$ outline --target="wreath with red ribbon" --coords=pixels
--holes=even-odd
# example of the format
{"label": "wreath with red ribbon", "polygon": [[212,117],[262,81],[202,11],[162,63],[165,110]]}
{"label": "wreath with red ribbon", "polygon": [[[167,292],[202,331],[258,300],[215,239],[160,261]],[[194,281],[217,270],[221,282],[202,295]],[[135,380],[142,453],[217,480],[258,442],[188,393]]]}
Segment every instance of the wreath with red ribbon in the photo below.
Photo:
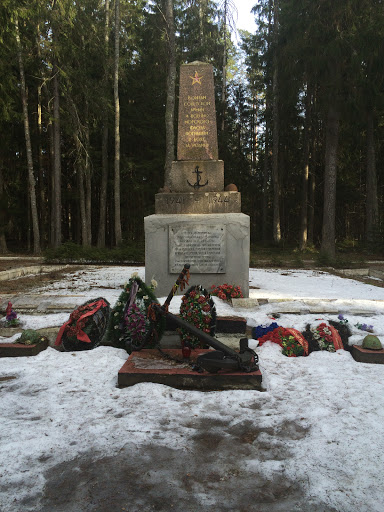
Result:
{"label": "wreath with red ribbon", "polygon": [[298,330],[290,328],[285,328],[280,326],[269,332],[259,338],[259,347],[268,341],[276,343],[282,347],[282,353],[288,357],[307,356],[309,352],[308,347],[308,342]]}
{"label": "wreath with red ribbon", "polygon": [[92,299],[77,308],[72,312],[68,321],[64,323],[60,329],[55,342],[56,346],[62,346],[66,351],[87,350],[92,349],[100,343],[105,334],[108,323],[110,310],[110,306],[107,300],[103,298]]}

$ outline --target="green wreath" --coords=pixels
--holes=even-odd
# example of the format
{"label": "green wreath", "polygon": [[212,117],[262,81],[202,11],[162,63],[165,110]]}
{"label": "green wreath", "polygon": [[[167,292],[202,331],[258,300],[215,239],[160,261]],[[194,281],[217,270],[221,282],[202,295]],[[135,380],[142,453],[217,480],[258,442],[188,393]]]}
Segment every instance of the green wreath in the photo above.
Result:
{"label": "green wreath", "polygon": [[162,318],[156,328],[156,335],[151,337],[144,347],[141,347],[152,326],[148,314],[148,308],[154,302],[159,303],[153,291],[158,284],[153,279],[149,287],[134,273],[124,287],[123,291],[120,295],[111,313],[108,331],[108,339],[114,347],[126,349],[129,353],[137,348],[153,348],[160,340],[164,331],[166,321]]}
{"label": "green wreath", "polygon": [[[214,336],[216,325],[216,309],[212,298],[207,290],[200,285],[190,287],[182,299],[180,310],[180,317],[211,336]],[[184,328],[177,328],[181,338],[182,347],[186,346],[192,348],[206,348],[206,345]]]}

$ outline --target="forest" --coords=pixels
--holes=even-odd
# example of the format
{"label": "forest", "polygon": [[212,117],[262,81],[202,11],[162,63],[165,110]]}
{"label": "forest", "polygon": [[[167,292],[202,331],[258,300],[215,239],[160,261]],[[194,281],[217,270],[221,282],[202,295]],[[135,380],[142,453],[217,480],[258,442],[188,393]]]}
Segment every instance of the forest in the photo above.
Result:
{"label": "forest", "polygon": [[219,155],[225,164],[225,184],[235,183],[242,194],[242,211],[251,217],[251,243],[279,246],[289,245],[303,251],[313,247],[329,258],[335,257],[340,243],[384,252],[384,4],[382,0],[256,0],[253,12],[257,26],[257,33],[236,32],[236,7],[230,0],[1,0],[0,17],[0,253],[23,252],[38,254],[49,248],[59,249],[68,242],[87,247],[109,248],[139,245],[144,241],[144,217],[154,213],[155,194],[163,187],[175,152],[177,133],[178,75],[180,64],[200,60],[214,66]]}

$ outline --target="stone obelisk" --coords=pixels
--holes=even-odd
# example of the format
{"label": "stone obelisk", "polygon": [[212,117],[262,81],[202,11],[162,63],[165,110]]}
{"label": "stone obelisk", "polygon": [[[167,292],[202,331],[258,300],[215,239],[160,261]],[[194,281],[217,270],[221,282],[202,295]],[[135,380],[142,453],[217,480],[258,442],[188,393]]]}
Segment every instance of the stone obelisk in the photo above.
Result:
{"label": "stone obelisk", "polygon": [[200,284],[209,290],[212,285],[229,284],[240,285],[245,297],[249,295],[249,217],[241,213],[241,194],[236,191],[224,191],[224,162],[218,158],[217,130],[213,75],[212,65],[200,62],[181,65],[180,74],[177,161],[173,162],[170,177],[170,189],[155,195],[155,214],[145,218],[145,279],[147,283],[154,277],[159,283],[158,296],[164,296],[168,294],[177,276],[186,262],[191,264],[191,275],[190,284]]}

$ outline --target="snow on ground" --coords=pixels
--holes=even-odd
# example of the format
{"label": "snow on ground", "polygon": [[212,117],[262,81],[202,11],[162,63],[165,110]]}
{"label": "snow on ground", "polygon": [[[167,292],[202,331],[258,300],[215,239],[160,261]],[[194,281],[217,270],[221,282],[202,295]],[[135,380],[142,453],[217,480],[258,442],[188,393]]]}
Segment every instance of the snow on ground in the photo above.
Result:
{"label": "snow on ground", "polygon": [[[116,388],[117,373],[128,355],[122,350],[102,346],[90,352],[61,353],[49,348],[36,357],[0,358],[1,419],[0,425],[0,511],[5,512],[58,510],[68,512],[123,510],[230,511],[384,512],[382,493],[384,482],[384,366],[356,363],[346,351],[313,353],[307,358],[285,358],[277,346],[268,343],[257,349],[266,392],[251,391],[201,392],[177,390],[160,385],[146,383],[123,389]],[[268,297],[338,299],[358,341],[365,335],[354,326],[356,322],[373,324],[376,334],[384,340],[384,289],[318,272],[250,269],[250,274],[251,296]],[[135,269],[143,277],[144,268],[98,267],[72,274],[48,289],[33,290],[42,295],[79,295],[80,303],[92,297],[104,296],[114,305],[124,283]],[[103,467],[109,455],[124,472],[131,463],[130,478],[125,483],[127,501],[111,501],[110,507],[102,508],[81,500],[85,489],[91,495],[91,474]],[[277,304],[268,304],[253,310],[236,310],[216,299],[218,314],[245,314],[250,325],[269,324]],[[319,319],[337,318],[336,310],[333,315],[315,314],[281,314],[278,324],[301,329]],[[61,324],[68,315],[22,316],[29,328]],[[351,314],[355,308],[373,312],[371,317]],[[110,468],[101,476],[112,488],[118,480],[108,481]],[[177,296],[172,303],[172,311],[177,311],[181,299]],[[68,480],[71,491],[66,494],[63,486]],[[60,496],[52,499],[55,487]],[[93,461],[87,467],[84,460]]]}

